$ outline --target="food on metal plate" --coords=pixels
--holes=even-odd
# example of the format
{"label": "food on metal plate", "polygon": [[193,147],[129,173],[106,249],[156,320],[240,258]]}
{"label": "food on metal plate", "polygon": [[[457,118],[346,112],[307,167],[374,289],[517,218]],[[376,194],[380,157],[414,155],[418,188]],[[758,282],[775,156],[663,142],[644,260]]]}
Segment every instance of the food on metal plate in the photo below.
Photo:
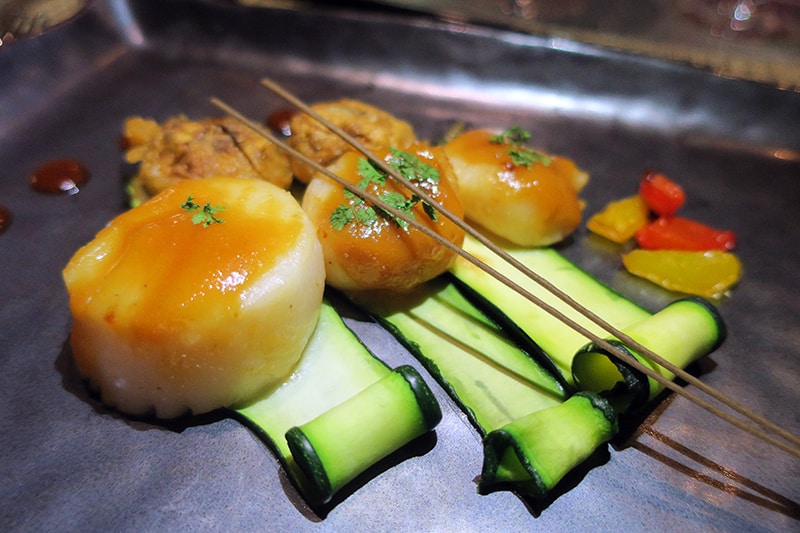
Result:
{"label": "food on metal plate", "polygon": [[[351,99],[343,99],[338,101],[317,103],[311,106],[312,110],[338,127],[372,151],[392,147],[402,150],[409,148],[417,139],[413,128],[409,123],[367,103]],[[329,166],[344,153],[352,150],[351,146],[336,134],[305,113],[299,113],[292,116],[289,122],[290,137],[289,144],[296,150],[325,167]],[[308,183],[316,172],[313,167],[296,160],[292,160],[292,167],[295,177],[304,183]]]}
{"label": "food on metal plate", "polygon": [[685,193],[682,187],[664,174],[648,170],[644,172],[639,184],[638,195],[652,212],[658,216],[664,217],[673,216],[677,211],[685,202]]}
{"label": "food on metal plate", "polygon": [[610,202],[600,211],[591,216],[586,223],[587,228],[592,232],[618,244],[624,243],[635,237],[636,233],[649,223],[650,211],[639,194]]}
{"label": "food on metal plate", "polygon": [[722,298],[742,278],[742,263],[734,253],[717,250],[701,251],[669,250],[652,250],[636,249],[622,255],[623,264],[628,272],[648,280],[669,290],[716,299]]}
{"label": "food on metal plate", "polygon": [[662,216],[638,231],[635,237],[640,247],[650,250],[677,250],[700,251],[714,250],[729,251],[735,248],[736,244],[735,233],[729,230],[719,230],[702,223],[681,217],[674,216],[666,217]]}
{"label": "food on metal plate", "polygon": [[284,379],[292,371],[317,321],[324,285],[324,267],[321,250],[313,227],[290,193],[265,181],[223,177],[179,181],[138,207],[119,215],[73,256],[63,272],[73,317],[71,345],[80,373],[97,389],[103,402],[126,413],[170,418],[189,412],[197,414],[225,406],[235,406],[253,400]]}
{"label": "food on metal plate", "polygon": [[[303,208],[316,227],[325,258],[328,284],[341,290],[385,289],[398,291],[409,289],[446,271],[455,259],[455,252],[400,219],[366,203],[323,174],[319,174],[309,184],[303,198]],[[351,151],[340,157],[329,169],[342,178],[379,197],[387,203],[412,217],[456,245],[460,245],[464,235],[462,230],[392,179],[359,153]],[[464,216],[451,167],[442,149],[417,143],[407,151],[382,149],[378,155],[444,206],[459,216]]]}
{"label": "food on metal plate", "polygon": [[204,178],[223,175],[263,180],[287,189],[293,180],[288,156],[275,145],[233,118],[204,118],[200,120],[191,120],[184,116],[173,117],[160,124],[154,120],[135,116],[127,119],[124,124],[123,139],[126,162],[140,164],[136,177],[147,194],[152,195],[181,180]]}
{"label": "food on metal plate", "polygon": [[610,202],[600,211],[589,218],[586,225],[590,231],[615,243],[624,244],[633,240],[638,248],[622,255],[623,265],[629,273],[648,280],[668,290],[715,299],[723,298],[742,276],[742,264],[732,251],[736,246],[736,235],[733,231],[717,229],[706,224],[676,215],[685,202],[686,193],[678,183],[661,173],[648,170],[642,174],[636,195]]}
{"label": "food on metal plate", "polygon": [[578,195],[588,181],[589,175],[580,169],[569,159],[532,150],[525,145],[531,134],[519,128],[512,128],[498,135],[487,130],[473,130],[460,135],[445,145],[445,150],[455,170],[464,207],[466,219],[515,244],[523,246],[547,246],[561,241],[575,230],[581,222],[583,204]]}

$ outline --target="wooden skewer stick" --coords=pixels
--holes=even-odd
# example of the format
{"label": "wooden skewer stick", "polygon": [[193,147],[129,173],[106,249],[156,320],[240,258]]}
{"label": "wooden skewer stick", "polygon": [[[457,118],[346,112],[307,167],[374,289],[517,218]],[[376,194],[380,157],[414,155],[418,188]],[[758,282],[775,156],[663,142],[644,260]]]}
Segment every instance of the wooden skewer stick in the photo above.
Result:
{"label": "wooden skewer stick", "polygon": [[337,126],[317,113],[306,104],[268,78],[262,78],[261,84],[319,122],[353,146],[368,158],[374,161],[387,173],[443,215],[502,259],[531,279],[570,307],[631,348],[686,382],[696,387],[703,392],[766,429],[771,431],[800,448],[800,438],[741,404],[736,402],[719,391],[667,360],[616,328],[601,317],[587,309],[553,284],[530,269],[449,210],[431,198],[427,192],[400,174],[383,160],[377,157],[357,140]]}
{"label": "wooden skewer stick", "polygon": [[[249,119],[227,104],[216,98],[212,98],[211,103],[217,107],[275,144],[290,155],[311,166],[354,194],[407,223],[481,269],[547,312],[554,316],[616,357],[671,390],[733,425],[795,456],[800,457],[800,450],[760,431],[756,428],[725,412],[670,380],[666,379],[659,373],[636,360],[628,357],[616,347],[606,340],[591,332],[551,305],[532,294],[490,266],[443,237],[433,230],[382,200],[378,197],[348,182],[320,164],[294,149],[260,125]],[[422,199],[438,210],[442,207],[427,194],[428,199]],[[375,162],[383,162],[380,158],[364,154]],[[390,166],[391,174],[398,174]],[[613,327],[609,332],[615,335]]]}

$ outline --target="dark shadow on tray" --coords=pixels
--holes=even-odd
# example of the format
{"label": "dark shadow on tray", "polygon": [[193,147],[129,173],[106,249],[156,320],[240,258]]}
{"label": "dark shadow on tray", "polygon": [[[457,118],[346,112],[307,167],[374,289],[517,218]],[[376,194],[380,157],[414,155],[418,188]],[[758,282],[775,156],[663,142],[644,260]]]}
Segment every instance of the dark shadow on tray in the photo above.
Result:
{"label": "dark shadow on tray", "polygon": [[221,409],[199,415],[188,414],[167,420],[157,419],[153,413],[135,416],[124,414],[104,405],[96,392],[92,390],[80,374],[74,359],[69,339],[68,337],[63,344],[60,352],[54,363],[55,369],[61,376],[64,389],[89,405],[100,415],[120,420],[137,430],[163,429],[179,433],[190,427],[212,424],[229,417],[228,411]]}
{"label": "dark shadow on tray", "polygon": [[[610,443],[617,451],[629,447],[631,441],[643,426],[652,426],[678,395],[666,389],[661,394],[647,404],[644,408],[632,413],[627,413],[619,417],[619,430]],[[687,366],[686,372],[695,378],[699,378],[713,371],[718,365],[708,356],[700,359]],[[682,387],[688,385],[683,381],[676,378],[675,383]]]}
{"label": "dark shadow on tray", "polygon": [[[655,429],[646,422],[633,437],[628,446],[669,467],[696,483],[699,482],[720,491],[774,512],[779,513],[796,520],[800,520],[800,504],[750,479],[740,475],[728,468],[707,458]],[[679,454],[695,465],[673,458],[666,454],[667,450]],[[642,436],[649,436],[658,443],[654,446],[648,445],[642,442]],[[662,452],[655,448],[662,444],[666,449]],[[710,471],[720,477],[706,473]],[[696,464],[703,468],[703,472]]]}
{"label": "dark shadow on tray", "polygon": [[282,458],[270,436],[257,426],[251,423],[247,418],[240,416],[234,411],[230,415],[252,431],[274,455],[281,465],[280,472],[280,481],[288,500],[293,504],[300,514],[310,521],[317,522],[324,520],[331,511],[371,480],[379,476],[409,459],[426,455],[433,449],[437,442],[436,431],[431,431],[408,443],[398,450],[380,460],[367,469],[345,486],[335,493],[330,501],[324,504],[316,504],[308,500],[302,495],[302,491],[288,473],[288,467]]}
{"label": "dark shadow on tray", "polygon": [[[695,482],[700,482],[725,493],[800,521],[800,504],[766,487],[738,474],[727,467],[713,461],[655,429],[655,423],[678,395],[666,391],[652,403],[652,407],[637,413],[620,418],[620,430],[612,442],[613,449],[618,450],[632,448],[665,465]],[[699,377],[712,371],[718,365],[709,357],[704,357],[686,369],[694,377]],[[648,436],[666,448],[662,451],[641,441]],[[670,451],[686,458],[685,462],[665,454]],[[677,383],[682,386],[687,385],[678,379]],[[708,474],[708,470],[720,477]]]}
{"label": "dark shadow on tray", "polygon": [[[430,431],[407,444],[398,450],[382,459],[363,472],[335,494],[330,502],[320,506],[310,506],[317,517],[321,520],[325,519],[332,510],[361,488],[371,480],[381,475],[389,470],[410,459],[423,456],[430,452],[435,446],[438,440],[435,431]],[[302,499],[298,493],[297,498]]]}
{"label": "dark shadow on tray", "polygon": [[509,490],[514,493],[523,503],[527,509],[534,518],[538,518],[549,506],[559,498],[577,487],[591,470],[605,465],[610,459],[610,452],[608,446],[600,446],[585,460],[564,476],[561,481],[552,488],[544,498],[535,498],[518,493],[513,490],[513,486],[498,485],[492,492],[496,492],[504,490]]}

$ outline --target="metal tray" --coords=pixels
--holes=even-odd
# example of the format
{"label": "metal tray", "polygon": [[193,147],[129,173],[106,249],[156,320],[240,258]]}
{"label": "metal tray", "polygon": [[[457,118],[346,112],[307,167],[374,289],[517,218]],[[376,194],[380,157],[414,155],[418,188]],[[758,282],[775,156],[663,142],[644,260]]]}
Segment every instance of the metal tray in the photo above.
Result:
{"label": "metal tray", "polygon": [[[169,425],[129,419],[104,408],[83,389],[67,347],[70,319],[60,272],[74,251],[123,208],[122,179],[131,169],[123,165],[117,141],[124,117],[137,114],[162,119],[181,112],[195,118],[215,114],[207,98],[218,95],[257,119],[286,106],[258,86],[260,76],[271,76],[310,102],[350,96],[374,103],[413,122],[421,136],[437,140],[456,120],[487,128],[520,124],[533,132],[537,146],[571,157],[591,173],[586,212],[594,212],[607,201],[631,193],[643,168],[656,168],[681,181],[689,192],[685,215],[737,231],[746,274],[740,286],[719,305],[730,331],[727,342],[695,369],[705,381],[799,434],[797,390],[800,383],[800,230],[795,218],[800,192],[800,95],[762,85],[725,79],[677,65],[544,38],[390,12],[349,10],[247,9],[220,3],[110,0],[96,3],[77,19],[39,36],[0,47],[0,202],[14,213],[14,223],[0,236],[0,525],[1,531],[94,530],[489,531],[691,531],[796,531],[800,520],[800,461],[731,427],[683,399],[670,396],[596,461],[571,476],[549,501],[534,505],[506,492],[478,496],[474,481],[482,466],[479,435],[430,378],[445,415],[434,435],[387,462],[321,516],[310,511],[296,494],[269,450],[250,430],[231,418],[212,416]],[[647,307],[657,308],[674,297],[621,273],[617,251],[580,230],[563,250],[580,265]],[[76,196],[46,196],[31,191],[27,177],[37,165],[58,156],[83,160],[93,176]],[[391,364],[416,363],[388,334],[367,320],[352,315],[347,320],[375,352]]]}

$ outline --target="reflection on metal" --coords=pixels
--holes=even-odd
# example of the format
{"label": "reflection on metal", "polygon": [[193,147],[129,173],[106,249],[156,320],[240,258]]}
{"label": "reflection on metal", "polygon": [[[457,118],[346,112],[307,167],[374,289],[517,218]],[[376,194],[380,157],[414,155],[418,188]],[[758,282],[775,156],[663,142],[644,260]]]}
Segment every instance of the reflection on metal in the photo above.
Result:
{"label": "reflection on metal", "polygon": [[0,0],[0,45],[25,37],[37,35],[75,16],[86,4],[86,0]]}

